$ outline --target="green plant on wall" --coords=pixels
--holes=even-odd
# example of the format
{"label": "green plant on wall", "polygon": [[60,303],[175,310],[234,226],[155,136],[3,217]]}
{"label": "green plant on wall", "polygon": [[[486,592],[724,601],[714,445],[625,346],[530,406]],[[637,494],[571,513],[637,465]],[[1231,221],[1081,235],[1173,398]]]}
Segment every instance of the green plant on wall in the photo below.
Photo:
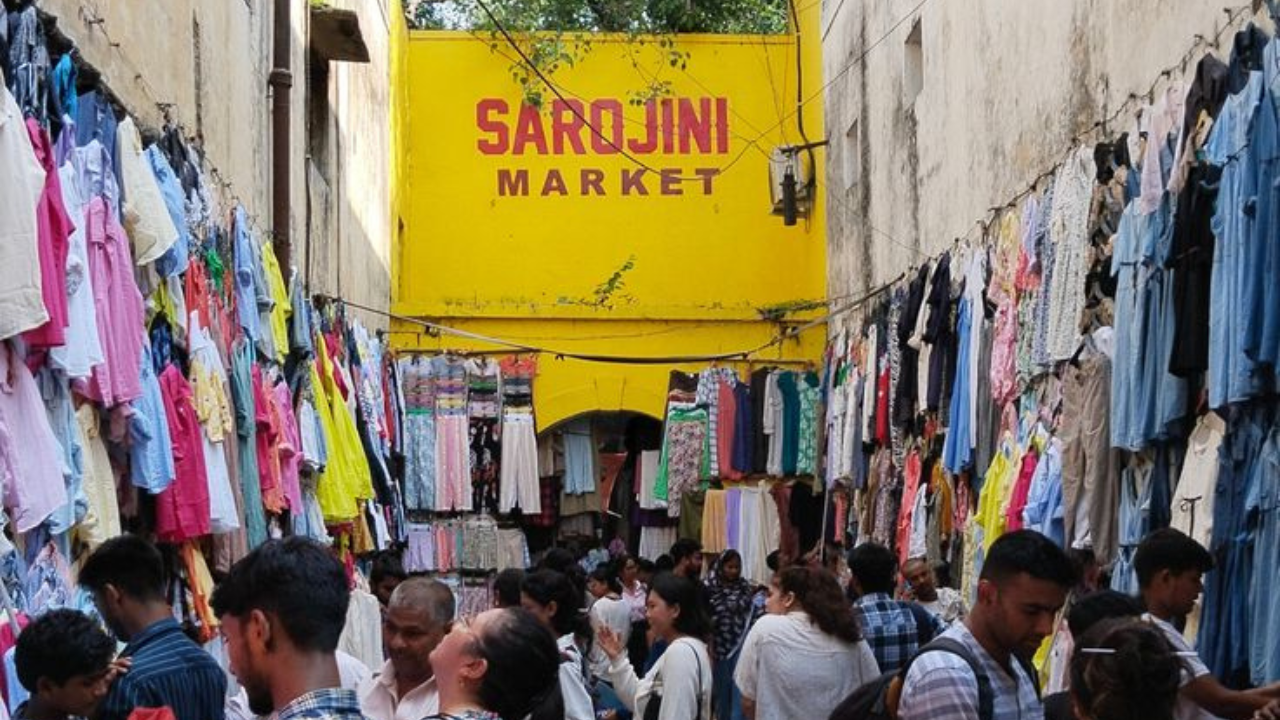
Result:
{"label": "green plant on wall", "polygon": [[[409,25],[414,28],[466,30],[485,38],[493,51],[509,57],[511,78],[521,87],[525,102],[541,109],[551,93],[538,73],[552,80],[558,70],[577,65],[592,51],[592,36],[601,33],[626,35],[640,87],[628,93],[630,104],[639,105],[671,94],[672,80],[661,77],[662,68],[687,71],[689,55],[676,46],[675,35],[683,33],[743,34],[780,34],[787,28],[787,0],[485,0],[485,5],[497,20],[496,25],[476,0],[402,0]],[[498,26],[508,32],[521,51],[513,49]],[[648,60],[639,59],[649,49]]]}

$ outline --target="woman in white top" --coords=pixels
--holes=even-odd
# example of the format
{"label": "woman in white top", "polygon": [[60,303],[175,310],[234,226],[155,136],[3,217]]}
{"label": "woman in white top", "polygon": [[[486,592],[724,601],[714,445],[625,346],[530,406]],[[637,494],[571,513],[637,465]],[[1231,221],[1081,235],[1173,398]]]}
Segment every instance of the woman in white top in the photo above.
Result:
{"label": "woman in white top", "polygon": [[620,595],[631,611],[631,622],[638,623],[645,620],[647,597],[647,586],[639,580],[640,564],[636,558],[623,554],[617,560],[618,574],[622,586]]}
{"label": "woman in white top", "polygon": [[581,592],[566,575],[552,570],[539,570],[525,576],[521,586],[521,605],[535,616],[558,636],[557,645],[561,655],[559,675],[565,720],[596,720],[593,704],[588,688],[590,677],[585,657],[588,653],[591,637],[582,609]]}
{"label": "woman in white top", "polygon": [[767,720],[826,718],[841,701],[859,687],[879,676],[879,668],[873,653],[866,641],[862,639],[851,606],[846,600],[835,577],[824,568],[792,567],[775,576],[766,606],[770,614],[760,618],[748,633],[735,672],[735,680],[742,694],[744,712],[748,718]]}
{"label": "woman in white top", "polygon": [[[631,631],[630,611],[626,603],[620,596],[621,584],[608,564],[599,567],[588,576],[587,590],[595,600],[590,609],[588,615],[593,629],[606,626],[619,636],[625,647],[630,639]],[[594,677],[608,680],[609,658],[596,642],[591,649],[589,657],[591,672]]]}
{"label": "woman in white top", "polygon": [[699,588],[693,581],[670,574],[664,574],[655,578],[648,596],[647,619],[654,634],[668,643],[666,651],[643,678],[638,677],[626,655],[624,646],[617,634],[605,626],[598,630],[598,642],[611,661],[609,669],[614,688],[624,704],[643,720],[707,720],[711,717],[712,665],[704,639],[710,631],[710,624],[699,597]]}

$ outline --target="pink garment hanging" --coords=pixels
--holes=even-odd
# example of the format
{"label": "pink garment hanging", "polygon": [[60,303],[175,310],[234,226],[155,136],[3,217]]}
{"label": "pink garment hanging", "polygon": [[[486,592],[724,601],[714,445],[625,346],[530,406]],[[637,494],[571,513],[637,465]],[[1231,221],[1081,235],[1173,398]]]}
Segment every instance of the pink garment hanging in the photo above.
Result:
{"label": "pink garment hanging", "polygon": [[41,349],[62,346],[67,342],[65,332],[69,319],[66,272],[68,263],[69,241],[74,225],[65,208],[59,175],[54,163],[52,148],[48,135],[35,119],[28,117],[26,124],[36,157],[46,174],[43,191],[37,207],[38,245],[43,300],[50,319],[46,323],[26,333],[23,337],[30,348]]}
{"label": "pink garment hanging", "polygon": [[202,430],[194,404],[194,397],[191,387],[176,366],[171,364],[160,375],[159,382],[169,428],[174,458],[175,481],[156,497],[156,534],[161,541],[177,543],[210,534],[211,516],[207,473],[201,436]]}
{"label": "pink garment hanging", "polygon": [[134,277],[128,237],[101,195],[91,200],[85,212],[89,260],[98,327],[106,362],[95,367],[84,394],[108,409],[141,397],[141,366],[145,336],[143,299]]}

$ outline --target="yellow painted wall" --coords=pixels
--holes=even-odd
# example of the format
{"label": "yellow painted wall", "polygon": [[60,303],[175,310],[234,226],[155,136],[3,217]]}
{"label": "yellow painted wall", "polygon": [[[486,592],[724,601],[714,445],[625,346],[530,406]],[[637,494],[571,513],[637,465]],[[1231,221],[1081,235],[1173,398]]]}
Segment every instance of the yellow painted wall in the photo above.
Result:
{"label": "yellow painted wall", "polygon": [[[665,181],[681,195],[662,195],[663,180],[574,126],[573,115],[552,105],[550,92],[541,114],[520,116],[521,88],[511,78],[513,52],[485,34],[410,31],[398,41],[396,173],[393,312],[556,351],[541,357],[534,395],[540,428],[591,410],[632,410],[660,416],[671,368],[699,369],[708,363],[630,365],[559,359],[556,352],[658,357],[746,351],[820,314],[826,285],[824,208],[790,229],[769,212],[768,151],[777,145],[801,143],[795,122],[796,58],[793,36],[684,36],[676,48],[690,53],[686,69],[670,66],[662,47],[597,37],[582,61],[553,75],[566,97],[582,100],[589,115],[592,101],[617,99],[618,105],[597,104],[599,127],[615,139],[610,108],[623,108],[623,144],[641,143],[634,155],[657,171],[673,170],[686,179]],[[723,125],[711,119],[709,144],[682,152],[677,131],[671,150],[643,154],[647,109],[627,102],[654,77],[666,82],[677,118],[681,97],[714,116],[718,97],[728,102]],[[823,138],[816,2],[803,9],[805,84],[805,128],[810,139]],[[403,350],[497,350],[496,346],[471,339],[421,334],[409,321],[393,323],[393,345]],[[824,328],[818,326],[753,357],[753,363],[782,362],[796,365],[819,360]],[[528,196],[500,193],[499,173],[528,173]],[[631,260],[616,291],[602,303],[595,291]],[[547,154],[539,152],[535,123],[546,133]],[[556,124],[562,125],[563,153],[555,154]],[[633,195],[623,196],[624,176],[632,178]],[[506,120],[505,144],[493,121]],[[636,176],[650,194],[634,194]],[[582,187],[584,171],[600,185]],[[765,317],[762,309],[789,308]],[[515,135],[527,140],[517,154]],[[819,149],[817,177],[823,177]]]}

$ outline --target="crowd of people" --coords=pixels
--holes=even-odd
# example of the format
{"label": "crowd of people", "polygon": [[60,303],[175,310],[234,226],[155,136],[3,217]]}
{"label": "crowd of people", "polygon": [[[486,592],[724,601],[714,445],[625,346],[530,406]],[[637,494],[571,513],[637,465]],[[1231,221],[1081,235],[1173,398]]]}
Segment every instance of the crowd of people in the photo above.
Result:
{"label": "crowd of people", "polygon": [[[1192,612],[1214,559],[1199,543],[1168,528],[1145,537],[1133,559],[1142,593],[1136,597],[1098,588],[1096,574],[1044,536],[1027,530],[1005,534],[987,550],[973,607],[939,581],[937,569],[914,558],[900,567],[889,549],[867,542],[844,555],[829,545],[802,558],[769,557],[772,580],[766,588],[743,579],[741,557],[732,549],[715,558],[704,574],[702,547],[683,539],[654,562],[620,553],[593,565],[562,549],[550,550],[531,571],[506,571],[494,579],[494,608],[474,616],[459,615],[452,589],[434,578],[406,575],[393,559],[382,558],[371,568],[370,585],[382,606],[385,664],[374,669],[337,650],[351,601],[348,570],[325,545],[300,537],[267,542],[236,563],[207,600],[218,620],[229,667],[225,668],[184,633],[165,597],[165,567],[160,551],[139,536],[119,536],[98,548],[81,569],[80,582],[92,595],[98,618],[70,608],[48,612],[23,629],[14,652],[14,675],[31,696],[13,716],[20,719],[191,720],[309,719],[368,720],[752,720],[900,718],[904,720],[1200,720],[1275,720],[1280,717],[1280,685],[1243,690],[1226,688],[1210,673],[1179,628]],[[1064,618],[1072,640],[1065,691],[1043,694],[1034,656]]]}

